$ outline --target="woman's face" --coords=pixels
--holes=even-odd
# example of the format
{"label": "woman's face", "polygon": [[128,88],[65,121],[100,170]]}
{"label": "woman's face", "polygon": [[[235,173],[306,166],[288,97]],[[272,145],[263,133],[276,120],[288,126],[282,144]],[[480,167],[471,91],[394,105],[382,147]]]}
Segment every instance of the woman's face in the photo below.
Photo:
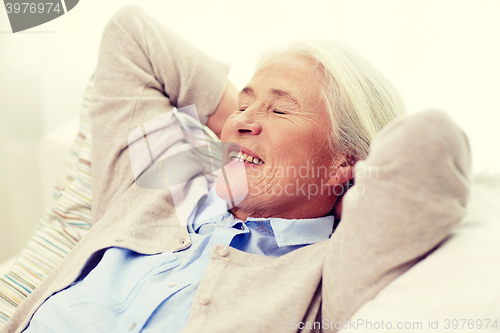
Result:
{"label": "woman's face", "polygon": [[[321,83],[311,61],[306,57],[291,55],[283,55],[266,62],[256,73],[239,95],[238,109],[228,119],[222,131],[221,138],[223,142],[232,143],[225,150],[226,164],[217,181],[216,189],[219,196],[231,204],[233,215],[244,220],[247,216],[259,217],[305,218],[325,216],[335,199],[328,184],[334,164],[325,144],[331,123],[326,106],[321,96]],[[233,157],[240,152],[239,157]],[[230,191],[226,188],[228,182]]]}

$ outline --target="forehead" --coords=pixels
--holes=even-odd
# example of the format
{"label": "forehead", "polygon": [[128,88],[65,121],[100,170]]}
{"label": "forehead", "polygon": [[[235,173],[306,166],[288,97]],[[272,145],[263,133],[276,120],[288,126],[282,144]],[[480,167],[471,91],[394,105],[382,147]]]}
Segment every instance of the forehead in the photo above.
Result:
{"label": "forehead", "polygon": [[309,58],[305,56],[285,54],[273,58],[265,62],[255,73],[251,80],[242,91],[242,95],[265,95],[261,97],[278,98],[287,98],[301,105],[313,103],[317,104],[321,93],[321,81],[313,61]]}

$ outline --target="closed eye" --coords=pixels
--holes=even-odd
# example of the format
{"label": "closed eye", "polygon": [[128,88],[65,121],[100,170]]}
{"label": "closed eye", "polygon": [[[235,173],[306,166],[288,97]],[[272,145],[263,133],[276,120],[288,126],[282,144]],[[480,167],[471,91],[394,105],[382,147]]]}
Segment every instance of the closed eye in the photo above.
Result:
{"label": "closed eye", "polygon": [[277,114],[286,114],[286,112],[281,111],[277,110],[273,110],[274,113]]}

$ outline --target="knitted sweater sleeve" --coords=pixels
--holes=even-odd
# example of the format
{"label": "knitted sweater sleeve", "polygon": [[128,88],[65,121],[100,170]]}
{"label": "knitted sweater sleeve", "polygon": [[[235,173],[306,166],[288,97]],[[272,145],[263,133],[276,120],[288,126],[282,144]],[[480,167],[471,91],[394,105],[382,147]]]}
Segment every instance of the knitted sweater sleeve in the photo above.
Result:
{"label": "knitted sweater sleeve", "polygon": [[109,206],[135,182],[131,170],[127,139],[131,131],[147,121],[172,110],[172,105],[181,108],[188,105],[195,104],[201,122],[205,124],[218,105],[225,90],[229,66],[220,62],[205,54],[152,18],[137,6],[130,5],[123,8],[112,17],[105,28],[101,41],[97,68],[95,74],[95,82],[92,105],[89,112],[92,126],[92,187],[93,193],[92,212],[94,224],[101,217]]}

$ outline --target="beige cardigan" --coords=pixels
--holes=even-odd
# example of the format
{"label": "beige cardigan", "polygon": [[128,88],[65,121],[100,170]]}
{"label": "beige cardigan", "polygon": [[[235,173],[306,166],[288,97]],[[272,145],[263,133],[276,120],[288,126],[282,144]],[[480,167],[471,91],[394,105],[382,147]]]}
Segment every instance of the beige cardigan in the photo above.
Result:
{"label": "beige cardigan", "polygon": [[[438,111],[425,111],[398,121],[385,128],[372,144],[372,150],[367,160],[356,164],[356,184],[344,197],[342,222],[329,240],[305,247],[278,258],[253,255],[218,244],[212,248],[210,261],[195,297],[185,332],[284,332],[297,331],[295,323],[322,321],[324,330],[332,327],[331,322],[344,322],[366,301],[392,280],[404,272],[439,244],[464,215],[469,192],[470,156],[468,141],[464,134],[446,114]],[[93,137],[92,160],[93,220],[97,221],[89,232],[76,246],[66,259],[20,306],[1,332],[20,332],[27,326],[32,315],[47,298],[70,285],[78,276],[87,261],[107,247],[122,247],[146,254],[184,250],[191,244],[187,229],[179,226],[169,190],[146,190],[135,185],[128,156],[127,139],[129,132],[145,121],[165,112],[170,102],[178,107],[195,103],[204,123],[218,104],[226,83],[227,67],[201,53],[157,23],[135,6],[126,6],[110,20],[103,35],[95,81],[94,102],[90,110]],[[223,247],[227,248],[229,255],[221,255]]]}

